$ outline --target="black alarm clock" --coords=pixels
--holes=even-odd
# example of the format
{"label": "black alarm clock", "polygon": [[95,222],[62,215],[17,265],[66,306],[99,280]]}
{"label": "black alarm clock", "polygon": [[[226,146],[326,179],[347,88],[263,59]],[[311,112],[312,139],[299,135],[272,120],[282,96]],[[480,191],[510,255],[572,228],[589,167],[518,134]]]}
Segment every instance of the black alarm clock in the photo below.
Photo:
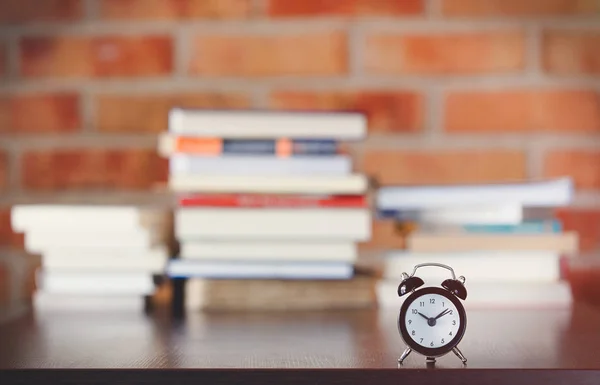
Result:
{"label": "black alarm clock", "polygon": [[[398,318],[398,328],[400,335],[407,347],[398,360],[400,365],[413,350],[425,356],[428,363],[435,363],[435,359],[452,351],[465,365],[467,360],[458,348],[458,344],[462,339],[466,330],[467,318],[464,306],[461,301],[466,299],[467,293],[464,283],[466,278],[460,276],[457,280],[452,267],[434,262],[416,265],[411,275],[404,273],[402,275],[403,279],[398,288],[399,297],[409,294],[401,306]],[[432,266],[448,269],[453,277],[443,281],[440,286],[421,287],[425,284],[423,280],[415,275],[417,268]]]}

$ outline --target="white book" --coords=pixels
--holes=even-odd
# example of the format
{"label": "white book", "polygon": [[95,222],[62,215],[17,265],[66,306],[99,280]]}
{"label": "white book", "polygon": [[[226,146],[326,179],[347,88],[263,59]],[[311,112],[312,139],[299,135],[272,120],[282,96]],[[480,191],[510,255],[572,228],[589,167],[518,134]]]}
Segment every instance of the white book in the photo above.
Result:
{"label": "white book", "polygon": [[304,239],[313,241],[322,240],[329,240],[366,241],[371,237],[371,216],[369,210],[363,209],[322,208],[316,209],[274,209],[252,208],[234,209],[210,208],[180,208],[175,211],[175,236],[179,239],[245,240],[297,240]]}
{"label": "white book", "polygon": [[164,234],[147,232],[142,229],[135,229],[120,232],[110,231],[62,231],[54,229],[41,230],[37,228],[36,229],[25,233],[24,242],[26,250],[33,253],[41,253],[46,250],[64,247],[69,247],[92,248],[96,247],[103,248],[129,248],[143,250],[162,244],[166,241]]}
{"label": "white book", "polygon": [[56,311],[84,311],[88,312],[101,313],[117,311],[134,311],[138,312],[143,311],[144,307],[143,295],[128,295],[78,294],[74,293],[70,294],[58,294],[39,291],[34,295],[34,308],[35,312],[42,312],[44,313]]}
{"label": "white book", "polygon": [[515,204],[499,204],[492,206],[468,206],[446,207],[416,211],[404,212],[400,212],[395,215],[396,218],[403,221],[414,221],[425,224],[433,223],[438,224],[458,224],[475,223],[480,225],[485,224],[518,224],[522,222],[524,218],[524,211],[522,206]]}
{"label": "white book", "polygon": [[118,273],[84,272],[45,272],[38,274],[38,286],[40,290],[47,293],[62,294],[91,295],[149,295],[153,294],[155,287],[152,275],[144,272]]}
{"label": "white book", "polygon": [[352,242],[287,242],[265,241],[251,241],[241,242],[205,240],[201,241],[194,241],[180,240],[180,258],[185,259],[210,260],[209,259],[228,261],[234,260],[243,261],[259,260],[288,261],[296,260],[301,261],[331,261],[352,263],[358,258],[357,245]]}
{"label": "white book", "polygon": [[87,258],[83,255],[77,258],[66,257],[54,254],[43,256],[43,267],[45,272],[105,272],[110,273],[114,272],[118,273],[125,272],[141,272],[151,274],[163,274],[169,258],[155,257],[137,257],[125,258],[105,256],[104,258]]}
{"label": "white book", "polygon": [[11,221],[12,229],[16,232],[26,232],[35,228],[63,230],[70,231],[74,230],[83,231],[126,231],[138,229],[142,227],[150,227],[164,224],[168,217],[169,210],[162,208],[148,208],[125,205],[77,205],[55,204],[30,204],[26,205],[14,205],[11,210]]}
{"label": "white book", "polygon": [[[570,307],[573,300],[570,285],[567,281],[551,282],[513,282],[509,283],[499,282],[467,282],[465,284],[467,291],[467,297],[465,301],[461,301],[466,309],[495,309],[499,308],[510,309],[524,308],[529,309],[558,308]],[[397,292],[400,280],[380,280],[376,286],[376,292],[379,308],[392,308],[399,309],[408,295],[399,298]]]}
{"label": "white book", "polygon": [[43,261],[49,258],[60,259],[67,259],[71,260],[78,259],[90,259],[94,260],[115,259],[142,259],[146,258],[153,259],[168,259],[171,255],[168,246],[164,245],[141,249],[136,247],[92,247],[94,248],[65,246],[48,248],[43,251]]}
{"label": "white book", "polygon": [[406,249],[415,252],[448,252],[474,250],[483,251],[495,250],[512,251],[548,251],[567,254],[573,254],[578,252],[578,233],[574,232],[566,232],[555,234],[445,234],[438,234],[419,231],[410,233],[406,241]]}
{"label": "white book", "polygon": [[180,277],[208,278],[213,279],[350,279],[354,272],[353,265],[344,263],[300,262],[291,263],[267,262],[232,262],[210,261],[174,260],[168,265],[168,275],[173,278]]}
{"label": "white book", "polygon": [[207,157],[182,154],[174,154],[169,159],[170,175],[183,175],[216,176],[222,175],[259,176],[300,176],[323,175],[344,176],[352,173],[352,161],[350,157],[342,155],[329,157],[319,156],[308,156],[285,158],[254,156],[241,156]]}
{"label": "white book", "polygon": [[[546,251],[491,251],[437,252],[422,252],[422,253],[399,251],[389,253],[384,259],[384,278],[399,279],[404,271],[410,275],[416,265],[426,263],[439,263],[450,266],[457,276],[465,276],[467,281],[512,282],[516,281],[537,282],[553,282],[561,279],[560,263],[561,253]],[[446,278],[451,278],[448,270],[436,267],[424,267],[417,270],[417,275],[423,279],[426,283],[439,284]]]}
{"label": "white book", "polygon": [[359,174],[353,174],[342,176],[327,175],[303,176],[295,175],[279,176],[257,175],[250,176],[240,175],[215,175],[207,176],[190,174],[188,175],[170,175],[168,183],[170,189],[175,192],[247,193],[301,194],[326,194],[331,195],[338,194],[361,194],[366,192],[368,188],[368,182],[366,176]]}
{"label": "white book", "polygon": [[282,137],[297,138],[327,139],[334,138],[341,140],[349,140],[362,139],[367,133],[367,119],[364,114],[349,112],[311,112],[289,111],[225,111],[173,108],[169,113],[169,131],[173,133],[209,137],[239,138],[244,139],[263,138],[278,138]]}
{"label": "white book", "polygon": [[506,184],[463,185],[441,186],[392,186],[379,189],[376,199],[378,209],[382,210],[405,209],[417,209],[475,205],[513,204],[522,206],[543,207],[550,207],[567,205],[571,202],[574,191],[573,183],[571,178],[561,178],[559,179]]}

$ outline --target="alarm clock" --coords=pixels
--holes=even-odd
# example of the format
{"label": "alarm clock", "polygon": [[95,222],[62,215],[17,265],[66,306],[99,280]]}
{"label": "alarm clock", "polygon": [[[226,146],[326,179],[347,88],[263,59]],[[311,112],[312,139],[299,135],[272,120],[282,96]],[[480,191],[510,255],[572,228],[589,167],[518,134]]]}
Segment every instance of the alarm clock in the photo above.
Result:
{"label": "alarm clock", "polygon": [[[398,293],[400,297],[408,295],[401,306],[398,318],[398,328],[400,336],[407,346],[398,361],[400,365],[413,350],[425,356],[427,363],[435,363],[435,359],[452,351],[465,365],[467,360],[459,349],[458,345],[466,331],[467,318],[464,306],[461,301],[466,299],[467,293],[464,283],[465,279],[462,275],[457,279],[452,268],[446,265],[435,263],[423,263],[415,266],[410,276],[406,273],[401,274],[403,279],[398,288]],[[417,269],[428,266],[439,267],[450,271],[452,278],[444,280],[440,286],[422,287],[425,283],[422,279],[415,275]]]}

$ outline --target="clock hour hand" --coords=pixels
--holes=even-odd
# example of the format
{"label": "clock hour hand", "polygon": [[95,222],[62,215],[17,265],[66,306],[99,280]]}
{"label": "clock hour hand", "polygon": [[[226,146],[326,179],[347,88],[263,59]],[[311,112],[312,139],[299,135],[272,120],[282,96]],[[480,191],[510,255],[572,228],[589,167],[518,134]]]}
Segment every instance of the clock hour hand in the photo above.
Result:
{"label": "clock hour hand", "polygon": [[436,320],[442,317],[451,311],[449,309],[445,309],[444,311],[439,314],[435,317],[433,318]]}
{"label": "clock hour hand", "polygon": [[428,317],[423,314],[419,312],[418,313],[419,315],[427,320],[429,320],[429,317]]}

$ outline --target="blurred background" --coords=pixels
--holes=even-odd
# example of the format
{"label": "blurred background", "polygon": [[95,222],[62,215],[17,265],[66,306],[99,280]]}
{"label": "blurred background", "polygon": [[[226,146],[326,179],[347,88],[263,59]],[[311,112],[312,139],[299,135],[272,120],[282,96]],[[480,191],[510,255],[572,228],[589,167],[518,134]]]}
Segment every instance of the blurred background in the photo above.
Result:
{"label": "blurred background", "polygon": [[[600,246],[600,2],[593,0],[302,0],[0,0],[0,244],[9,249],[23,249],[23,235],[12,232],[11,208],[14,204],[76,200],[93,202],[150,201],[165,193],[170,161],[157,152],[159,134],[168,130],[168,111],[173,107],[231,109],[361,111],[369,118],[366,139],[345,144],[355,171],[376,179],[381,186],[512,182],[571,176],[577,193],[572,203],[555,211],[564,231],[577,232],[580,252],[592,255]],[[404,239],[397,234],[393,221],[373,217],[371,240],[359,243],[361,254],[404,247]],[[600,288],[587,290],[589,299],[600,303]],[[586,277],[586,287],[599,279]],[[0,280],[9,273],[0,266]]]}

